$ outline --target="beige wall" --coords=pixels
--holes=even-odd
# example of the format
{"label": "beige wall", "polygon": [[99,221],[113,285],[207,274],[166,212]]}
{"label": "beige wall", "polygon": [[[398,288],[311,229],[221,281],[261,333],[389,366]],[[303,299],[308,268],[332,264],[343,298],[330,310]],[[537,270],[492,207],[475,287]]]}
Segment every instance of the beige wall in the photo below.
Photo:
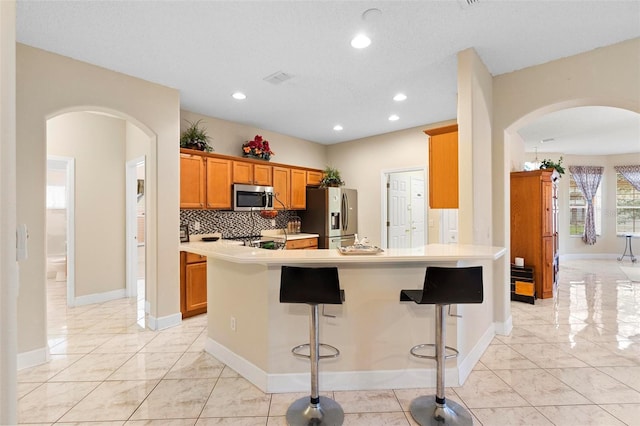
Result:
{"label": "beige wall", "polygon": [[153,141],[147,163],[149,207],[147,219],[151,231],[147,237],[148,287],[158,289],[155,293],[149,292],[150,316],[158,328],[167,321],[179,320],[179,260],[177,247],[179,218],[179,95],[178,91],[18,43],[16,64],[17,72],[17,212],[18,222],[27,224],[30,231],[30,247],[29,258],[21,267],[18,307],[18,351],[22,353],[36,351],[46,353],[45,252],[44,236],[45,220],[46,120],[62,113],[88,110],[108,112],[126,119],[142,129]]}
{"label": "beige wall", "polygon": [[63,114],[47,121],[47,154],[75,158],[75,297],[125,289],[125,140],[126,136],[124,120],[108,116],[82,112]]}
{"label": "beige wall", "polygon": [[17,310],[16,301],[18,293],[18,265],[16,261],[16,150],[16,107],[15,12],[15,1],[1,1],[0,6],[0,254],[0,424],[17,424],[17,363],[16,359],[17,343]]}
{"label": "beige wall", "polygon": [[327,147],[324,145],[262,129],[242,124],[202,115],[188,111],[181,110],[181,129],[184,130],[188,125],[187,121],[192,122],[202,119],[201,126],[211,138],[209,143],[214,149],[214,153],[236,156],[242,156],[241,147],[244,142],[251,140],[258,134],[270,142],[271,149],[277,154],[272,157],[271,161],[284,164],[323,169],[327,163]]}
{"label": "beige wall", "polygon": [[[568,155],[559,153],[538,155],[538,159],[549,158],[556,161],[562,156],[566,173],[559,181],[558,188],[559,228],[559,255],[621,255],[624,249],[625,243],[624,237],[616,235],[616,174],[614,166],[625,165],[635,165],[640,164],[640,148],[638,153],[621,155],[599,156],[584,156]],[[569,189],[570,175],[568,166],[591,165],[604,167],[604,173],[600,185],[602,197],[601,235],[597,236],[596,244],[588,245],[583,242],[580,236],[569,236],[569,229],[570,214],[569,207]],[[526,162],[535,160],[535,154],[526,153]]]}

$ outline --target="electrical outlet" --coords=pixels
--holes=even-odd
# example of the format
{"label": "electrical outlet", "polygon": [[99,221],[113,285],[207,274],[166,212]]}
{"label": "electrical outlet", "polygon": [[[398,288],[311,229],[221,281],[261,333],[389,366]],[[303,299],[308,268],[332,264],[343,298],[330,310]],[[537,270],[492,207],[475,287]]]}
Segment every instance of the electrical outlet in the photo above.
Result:
{"label": "electrical outlet", "polygon": [[231,317],[230,320],[230,326],[231,330],[235,332],[236,330],[236,319],[235,317]]}
{"label": "electrical outlet", "polygon": [[200,223],[199,221],[195,221],[193,227],[194,225],[194,230],[198,231],[199,229],[200,231]]}
{"label": "electrical outlet", "polygon": [[276,221],[275,219],[271,219],[271,226],[275,227],[276,225]]}

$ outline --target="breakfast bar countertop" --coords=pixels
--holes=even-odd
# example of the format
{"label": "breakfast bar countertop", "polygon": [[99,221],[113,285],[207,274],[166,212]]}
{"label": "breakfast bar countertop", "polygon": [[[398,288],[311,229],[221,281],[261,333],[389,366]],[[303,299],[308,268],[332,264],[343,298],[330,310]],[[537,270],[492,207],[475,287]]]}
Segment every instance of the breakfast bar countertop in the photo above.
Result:
{"label": "breakfast bar countertop", "polygon": [[431,244],[411,249],[384,249],[381,253],[361,255],[343,255],[336,249],[300,250],[266,250],[258,248],[230,245],[223,241],[213,242],[196,242],[181,243],[178,249],[234,263],[249,264],[275,265],[288,264],[364,264],[421,263],[439,261],[448,262],[466,260],[496,260],[505,254],[506,249],[501,247],[456,244]]}

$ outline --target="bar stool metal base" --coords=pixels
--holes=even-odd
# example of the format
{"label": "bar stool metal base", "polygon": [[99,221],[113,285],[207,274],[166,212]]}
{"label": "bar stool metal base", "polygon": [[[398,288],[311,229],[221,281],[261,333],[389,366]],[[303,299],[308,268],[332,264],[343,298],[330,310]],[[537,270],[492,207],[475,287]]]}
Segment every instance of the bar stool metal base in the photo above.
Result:
{"label": "bar stool metal base", "polygon": [[343,424],[344,420],[344,413],[342,407],[334,400],[320,395],[318,404],[312,404],[308,395],[297,400],[291,404],[286,413],[286,420],[288,425],[293,426],[339,426]]}
{"label": "bar stool metal base", "polygon": [[422,396],[414,399],[410,405],[410,412],[416,422],[422,426],[431,425],[473,426],[473,421],[471,415],[464,407],[453,401],[446,400],[445,404],[437,404],[435,394],[428,396]]}

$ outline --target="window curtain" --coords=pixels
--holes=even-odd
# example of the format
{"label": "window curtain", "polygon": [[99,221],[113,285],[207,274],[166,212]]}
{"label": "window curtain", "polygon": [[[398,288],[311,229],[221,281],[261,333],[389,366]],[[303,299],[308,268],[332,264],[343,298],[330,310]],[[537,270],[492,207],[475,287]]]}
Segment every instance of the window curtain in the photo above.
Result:
{"label": "window curtain", "polygon": [[614,166],[615,171],[620,173],[634,188],[635,190],[640,191],[640,165],[633,165],[629,166]]}
{"label": "window curtain", "polygon": [[593,200],[599,186],[603,172],[604,167],[594,166],[570,166],[569,170],[577,186],[587,202],[587,206],[584,232],[582,238],[585,244],[592,245],[596,243],[596,239],[595,222]]}

